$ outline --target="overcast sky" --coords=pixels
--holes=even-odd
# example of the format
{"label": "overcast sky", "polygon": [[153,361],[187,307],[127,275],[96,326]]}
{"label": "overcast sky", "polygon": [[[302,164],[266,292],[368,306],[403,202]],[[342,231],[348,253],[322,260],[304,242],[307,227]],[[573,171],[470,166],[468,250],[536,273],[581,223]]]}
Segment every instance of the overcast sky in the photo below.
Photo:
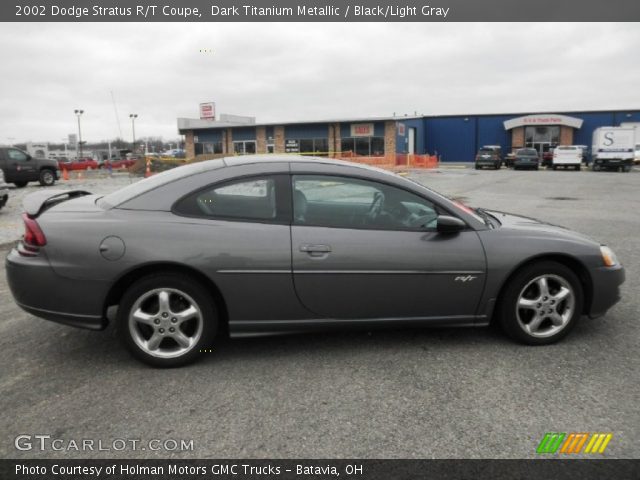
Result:
{"label": "overcast sky", "polygon": [[83,139],[90,142],[122,136],[131,140],[130,113],[137,113],[136,136],[161,136],[168,140],[177,138],[176,117],[198,118],[198,103],[215,100],[218,112],[254,116],[261,122],[380,116],[396,114],[455,114],[640,108],[640,29],[637,24],[469,24],[332,24],[328,23],[280,24],[188,24],[184,23],[146,24],[4,24],[0,30],[0,144],[28,141],[60,142],[69,133],[78,132],[74,109],[85,109],[82,119]]}

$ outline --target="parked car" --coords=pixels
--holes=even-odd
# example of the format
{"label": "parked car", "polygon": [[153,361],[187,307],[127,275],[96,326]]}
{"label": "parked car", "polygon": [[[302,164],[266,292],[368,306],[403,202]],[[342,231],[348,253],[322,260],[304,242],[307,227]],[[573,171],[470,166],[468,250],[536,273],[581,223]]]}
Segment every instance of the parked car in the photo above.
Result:
{"label": "parked car", "polygon": [[478,152],[475,158],[475,169],[480,169],[485,166],[489,166],[497,170],[500,168],[502,161],[500,157],[498,152],[494,149],[490,148],[482,147]]}
{"label": "parked car", "polygon": [[154,366],[176,366],[195,360],[223,330],[234,336],[347,328],[415,326],[479,326],[495,319],[514,340],[538,346],[558,341],[570,332],[583,314],[599,317],[618,301],[625,272],[611,249],[574,231],[521,216],[466,207],[404,177],[363,165],[314,157],[260,155],[231,157],[185,165],[136,182],[103,197],[80,190],[40,191],[24,198],[25,236],[7,256],[5,273],[16,304],[36,316],[78,327],[100,329],[115,321],[122,341],[137,358]]}
{"label": "parked car", "polygon": [[516,150],[515,155],[513,161],[513,166],[514,170],[524,168],[539,170],[539,158],[537,150],[533,148],[523,148]]}
{"label": "parked car", "polygon": [[640,164],[640,143],[635,145],[634,156],[634,164]]}
{"label": "parked car", "polygon": [[5,206],[8,200],[9,196],[9,192],[8,185],[5,183],[3,170],[1,168],[0,170],[0,209]]}
{"label": "parked car", "polygon": [[505,165],[509,168],[513,167],[513,162],[515,158],[515,152],[510,152],[505,156],[504,161]]}
{"label": "parked car", "polygon": [[583,159],[583,150],[581,146],[573,145],[560,145],[554,149],[553,154],[552,168],[555,170],[560,167],[567,169],[571,167],[578,171],[580,170]]}
{"label": "parked car", "polygon": [[134,159],[115,159],[111,160],[107,160],[102,163],[101,168],[107,168],[111,167],[113,169],[120,169],[127,168],[135,164],[136,160]]}
{"label": "parked car", "polygon": [[0,167],[3,171],[6,183],[13,183],[16,187],[21,188],[26,186],[28,182],[37,181],[44,186],[51,186],[59,179],[60,175],[56,161],[51,159],[35,158],[28,153],[14,147],[0,147]]}
{"label": "parked car", "polygon": [[70,161],[64,162],[59,162],[59,167],[62,171],[65,169],[69,171],[84,170],[94,170],[99,168],[99,163],[94,159],[88,157],[84,158],[81,158]]}
{"label": "parked car", "polygon": [[541,156],[541,165],[548,168],[552,167],[553,157],[553,155],[555,147],[553,148],[549,148],[547,151],[543,151],[543,152]]}
{"label": "parked car", "polygon": [[502,147],[499,145],[484,145],[480,148],[489,149],[495,151],[500,159],[501,163],[505,163],[504,160],[502,152]]}

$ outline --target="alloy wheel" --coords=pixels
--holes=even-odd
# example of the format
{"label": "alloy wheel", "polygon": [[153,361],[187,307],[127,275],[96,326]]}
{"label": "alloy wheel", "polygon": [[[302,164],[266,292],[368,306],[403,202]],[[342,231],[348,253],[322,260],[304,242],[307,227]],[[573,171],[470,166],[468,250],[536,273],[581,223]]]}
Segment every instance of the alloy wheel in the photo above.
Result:
{"label": "alloy wheel", "polygon": [[570,321],[576,308],[575,293],[570,283],[559,275],[547,274],[536,277],[527,283],[518,296],[516,304],[516,316],[519,324],[524,331],[532,337],[543,338],[553,336],[565,328]]}
{"label": "alloy wheel", "polygon": [[140,296],[134,303],[129,312],[128,326],[131,337],[137,346],[144,352],[154,357],[163,358],[177,358],[189,352],[199,342],[203,329],[203,314],[197,303],[186,293],[174,288],[159,288],[147,292]]}

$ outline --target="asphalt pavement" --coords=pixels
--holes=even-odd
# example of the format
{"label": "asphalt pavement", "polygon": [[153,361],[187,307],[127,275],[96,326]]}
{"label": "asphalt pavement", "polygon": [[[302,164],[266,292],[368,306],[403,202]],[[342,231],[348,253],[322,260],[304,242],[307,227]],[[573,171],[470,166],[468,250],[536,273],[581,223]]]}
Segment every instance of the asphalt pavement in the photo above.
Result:
{"label": "asphalt pavement", "polygon": [[[627,269],[622,301],[600,320],[583,319],[564,342],[543,348],[514,344],[493,328],[416,330],[333,333],[226,340],[197,364],[174,370],[154,370],[135,361],[119,344],[111,327],[104,332],[83,331],[41,320],[21,311],[13,302],[2,271],[0,281],[0,458],[532,458],[545,432],[610,432],[614,434],[604,458],[638,458],[640,454],[640,353],[640,303],[637,286],[640,276],[640,172],[608,173],[557,171],[477,171],[466,168],[443,169],[409,173],[410,177],[469,204],[527,215],[581,231],[612,247]],[[90,439],[111,450],[75,450],[72,445]],[[49,435],[61,450],[42,449],[35,435]],[[102,179],[103,192],[118,187],[120,180]],[[149,440],[156,439],[172,451],[152,449]],[[166,440],[192,442],[185,452]],[[116,439],[126,440],[128,446],[121,452]],[[130,440],[140,440],[135,451]]]}

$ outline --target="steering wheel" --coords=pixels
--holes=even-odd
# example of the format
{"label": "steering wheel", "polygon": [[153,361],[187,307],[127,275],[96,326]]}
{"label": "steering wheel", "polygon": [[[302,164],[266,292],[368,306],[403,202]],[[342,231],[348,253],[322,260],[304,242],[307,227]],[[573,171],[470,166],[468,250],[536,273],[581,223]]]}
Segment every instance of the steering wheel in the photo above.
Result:
{"label": "steering wheel", "polygon": [[373,221],[379,216],[382,211],[385,199],[384,194],[380,192],[376,192],[373,197],[373,200],[366,215],[369,221]]}

